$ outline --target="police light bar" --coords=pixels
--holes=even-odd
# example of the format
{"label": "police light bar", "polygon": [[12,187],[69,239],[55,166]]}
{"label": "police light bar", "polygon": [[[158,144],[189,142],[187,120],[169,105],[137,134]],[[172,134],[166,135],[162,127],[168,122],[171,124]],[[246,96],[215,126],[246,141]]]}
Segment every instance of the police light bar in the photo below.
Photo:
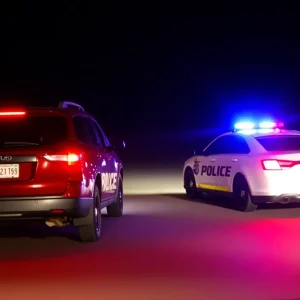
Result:
{"label": "police light bar", "polygon": [[255,123],[249,122],[243,122],[239,123],[236,123],[234,127],[235,129],[240,130],[249,129],[253,129],[255,127]]}
{"label": "police light bar", "polygon": [[275,129],[284,127],[284,124],[281,122],[264,121],[257,124],[253,122],[244,122],[236,123],[234,127],[236,131],[237,130],[244,130],[263,129]]}
{"label": "police light bar", "polygon": [[281,122],[263,122],[259,124],[259,128],[271,129],[272,127],[272,129],[276,128],[280,128],[284,127],[284,124]]}

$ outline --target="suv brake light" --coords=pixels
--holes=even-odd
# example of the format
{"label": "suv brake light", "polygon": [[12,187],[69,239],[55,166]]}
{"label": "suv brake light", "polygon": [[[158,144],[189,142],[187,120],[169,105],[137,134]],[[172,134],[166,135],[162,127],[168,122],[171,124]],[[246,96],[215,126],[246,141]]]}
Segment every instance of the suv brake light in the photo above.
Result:
{"label": "suv brake light", "polygon": [[56,162],[67,162],[69,166],[75,163],[80,161],[82,156],[81,154],[69,153],[67,154],[61,154],[49,155],[45,155],[44,158],[49,161]]}
{"label": "suv brake light", "polygon": [[264,170],[279,170],[288,169],[294,166],[294,162],[293,161],[283,160],[277,160],[273,159],[275,160],[264,160],[262,161],[262,165]]}

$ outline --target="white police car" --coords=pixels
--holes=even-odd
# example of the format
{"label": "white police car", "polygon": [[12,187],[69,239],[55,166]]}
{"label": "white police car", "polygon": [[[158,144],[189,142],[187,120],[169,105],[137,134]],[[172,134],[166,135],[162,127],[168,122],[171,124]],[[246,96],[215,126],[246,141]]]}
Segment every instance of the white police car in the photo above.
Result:
{"label": "white police car", "polygon": [[187,195],[193,198],[203,191],[209,193],[224,193],[229,196],[233,196],[237,209],[244,211],[254,211],[259,203],[279,203],[300,202],[300,131],[290,130],[284,129],[283,123],[269,122],[263,122],[259,124],[251,123],[239,123],[235,125],[235,130],[221,135],[212,141],[203,151],[200,155],[196,155],[190,158],[185,162],[183,171],[184,185]]}

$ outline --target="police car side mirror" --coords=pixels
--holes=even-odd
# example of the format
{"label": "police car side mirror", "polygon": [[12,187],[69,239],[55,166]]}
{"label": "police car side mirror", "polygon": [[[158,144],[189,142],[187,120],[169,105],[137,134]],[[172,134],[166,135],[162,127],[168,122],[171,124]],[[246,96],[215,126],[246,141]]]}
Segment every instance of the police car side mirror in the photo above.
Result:
{"label": "police car side mirror", "polygon": [[210,155],[210,153],[208,152],[203,151],[202,154],[202,155],[206,157]]}

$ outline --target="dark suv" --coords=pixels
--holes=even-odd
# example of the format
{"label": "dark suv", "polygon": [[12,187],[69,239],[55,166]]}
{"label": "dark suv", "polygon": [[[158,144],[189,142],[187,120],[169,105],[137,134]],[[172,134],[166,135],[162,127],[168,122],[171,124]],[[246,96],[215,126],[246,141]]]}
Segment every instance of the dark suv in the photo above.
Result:
{"label": "dark suv", "polygon": [[101,232],[101,209],[106,207],[108,216],[115,217],[123,216],[123,166],[114,148],[95,119],[76,103],[63,101],[59,103],[58,108],[34,108],[11,111],[0,109],[0,219],[44,219],[48,226],[64,226],[70,224],[78,227],[81,240],[87,242],[91,242],[99,240]]}

